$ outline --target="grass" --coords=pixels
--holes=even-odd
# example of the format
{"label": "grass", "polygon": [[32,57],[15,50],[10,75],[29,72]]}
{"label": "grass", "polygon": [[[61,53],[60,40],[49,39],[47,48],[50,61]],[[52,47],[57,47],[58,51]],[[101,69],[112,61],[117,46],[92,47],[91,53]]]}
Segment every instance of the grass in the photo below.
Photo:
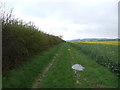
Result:
{"label": "grass", "polygon": [[58,54],[58,57],[57,57],[55,62],[53,66],[52,67],[43,81],[40,85],[39,87],[42,88],[70,88],[74,87],[74,77],[73,79],[74,75],[73,77],[74,74],[71,68],[71,57],[69,57],[69,55],[66,45],[64,45],[61,49]]}
{"label": "grass", "polygon": [[31,60],[26,61],[22,66],[18,68],[8,72],[5,76],[4,75],[2,79],[3,85],[2,83],[4,89],[5,88],[31,88],[36,79],[37,77],[38,79],[39,74],[41,74],[50,61],[51,61],[53,57],[58,51],[61,46],[62,45],[57,45],[59,46],[56,46],[48,51],[46,51],[40,54],[32,56],[30,59]]}
{"label": "grass", "polygon": [[[59,54],[54,64],[48,73],[45,78],[39,86],[41,88],[117,88],[118,86],[118,80],[117,76],[113,73],[109,71],[110,70],[102,66],[95,62],[96,61],[90,58],[92,57],[88,56],[87,56],[80,52],[76,49],[72,47],[68,44],[65,44],[63,48],[60,50],[58,54]],[[83,71],[75,71],[77,72],[76,74],[74,70],[72,70],[71,66],[76,63],[80,64],[85,67],[85,70]],[[75,82],[77,81],[75,80],[79,81],[79,84]],[[69,48],[70,50],[70,51],[68,50]]]}
{"label": "grass", "polygon": [[118,87],[118,80],[117,76],[113,73],[112,73],[106,68],[100,65],[93,60],[90,56],[86,56],[86,55],[80,52],[74,48],[71,47],[70,49],[71,49],[70,55],[71,53],[72,57],[74,57],[72,60],[74,61],[71,61],[75,63],[73,64],[78,63],[85,67],[85,70],[80,72],[80,71],[77,72],[80,76],[78,79],[80,83],[80,85],[77,85],[77,87],[82,88],[114,88]]}

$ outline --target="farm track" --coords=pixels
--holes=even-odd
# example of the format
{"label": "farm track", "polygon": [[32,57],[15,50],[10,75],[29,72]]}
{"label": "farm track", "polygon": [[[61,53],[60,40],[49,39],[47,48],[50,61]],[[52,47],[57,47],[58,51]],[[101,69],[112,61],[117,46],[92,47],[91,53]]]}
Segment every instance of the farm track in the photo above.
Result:
{"label": "farm track", "polygon": [[[47,73],[50,69],[54,63],[56,58],[58,57],[59,53],[59,52],[53,57],[53,58],[51,62],[49,64],[45,69],[42,74],[40,74],[39,78],[36,80],[32,87],[33,88],[38,88],[38,85],[39,87],[41,83],[45,77]],[[62,47],[61,47],[59,51],[61,50]]]}

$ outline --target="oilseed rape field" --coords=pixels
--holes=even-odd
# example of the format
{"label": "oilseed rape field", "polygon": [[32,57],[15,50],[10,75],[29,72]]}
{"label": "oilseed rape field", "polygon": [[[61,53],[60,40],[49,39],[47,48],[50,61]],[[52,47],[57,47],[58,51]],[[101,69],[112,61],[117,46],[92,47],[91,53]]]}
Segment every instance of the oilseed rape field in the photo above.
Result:
{"label": "oilseed rape field", "polygon": [[90,43],[99,44],[103,44],[116,45],[120,45],[120,41],[72,41],[72,43]]}

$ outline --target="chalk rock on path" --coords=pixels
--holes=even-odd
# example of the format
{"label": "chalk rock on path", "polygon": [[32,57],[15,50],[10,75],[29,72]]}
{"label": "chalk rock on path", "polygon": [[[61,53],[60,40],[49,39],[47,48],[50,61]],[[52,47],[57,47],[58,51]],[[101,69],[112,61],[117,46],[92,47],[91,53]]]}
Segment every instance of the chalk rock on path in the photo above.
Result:
{"label": "chalk rock on path", "polygon": [[78,64],[74,64],[72,67],[72,69],[82,71],[85,69],[82,65]]}

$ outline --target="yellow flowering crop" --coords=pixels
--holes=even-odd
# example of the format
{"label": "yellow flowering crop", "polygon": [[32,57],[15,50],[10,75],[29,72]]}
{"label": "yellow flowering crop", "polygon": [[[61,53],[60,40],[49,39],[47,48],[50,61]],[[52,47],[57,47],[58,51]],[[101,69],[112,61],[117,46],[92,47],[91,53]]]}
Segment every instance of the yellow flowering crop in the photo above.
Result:
{"label": "yellow flowering crop", "polygon": [[101,44],[105,44],[116,45],[120,45],[120,41],[71,41],[71,43],[90,43]]}

